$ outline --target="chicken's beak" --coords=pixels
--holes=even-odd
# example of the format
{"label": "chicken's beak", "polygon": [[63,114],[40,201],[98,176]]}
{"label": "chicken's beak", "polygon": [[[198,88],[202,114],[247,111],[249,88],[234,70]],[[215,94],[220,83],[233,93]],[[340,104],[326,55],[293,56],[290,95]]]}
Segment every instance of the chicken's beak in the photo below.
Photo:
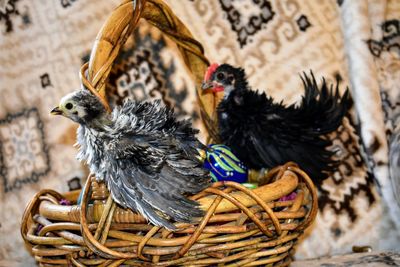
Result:
{"label": "chicken's beak", "polygon": [[207,90],[213,88],[214,86],[213,82],[207,81],[205,82],[203,82],[201,87],[203,91],[204,90]]}
{"label": "chicken's beak", "polygon": [[63,111],[58,107],[56,107],[52,109],[50,113],[52,115],[63,115]]}

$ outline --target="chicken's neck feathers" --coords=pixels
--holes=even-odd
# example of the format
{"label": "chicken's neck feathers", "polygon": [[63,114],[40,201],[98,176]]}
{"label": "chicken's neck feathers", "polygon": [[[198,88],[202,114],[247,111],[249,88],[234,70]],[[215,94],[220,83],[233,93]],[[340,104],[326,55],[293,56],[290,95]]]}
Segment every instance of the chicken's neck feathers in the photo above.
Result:
{"label": "chicken's neck feathers", "polygon": [[79,148],[77,156],[77,159],[87,164],[91,172],[91,173],[95,174],[98,180],[102,180],[104,175],[100,173],[102,161],[104,154],[104,148],[105,142],[104,137],[104,133],[93,128],[88,127],[85,125],[80,125],[77,131],[77,143]]}

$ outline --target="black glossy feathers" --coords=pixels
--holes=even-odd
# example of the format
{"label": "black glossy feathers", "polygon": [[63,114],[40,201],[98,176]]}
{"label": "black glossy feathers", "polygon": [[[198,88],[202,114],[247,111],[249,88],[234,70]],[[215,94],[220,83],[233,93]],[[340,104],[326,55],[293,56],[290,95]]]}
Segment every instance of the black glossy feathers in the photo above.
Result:
{"label": "black glossy feathers", "polygon": [[[251,168],[257,169],[274,167],[293,160],[316,181],[324,179],[327,173],[333,170],[336,164],[332,159],[333,152],[326,149],[332,143],[324,136],[338,128],[351,103],[348,90],[340,97],[337,83],[335,88],[327,85],[325,78],[319,87],[313,74],[309,75],[304,73],[302,77],[305,93],[300,103],[286,106],[281,103],[276,103],[264,93],[259,93],[248,88],[237,87],[218,105],[219,134],[222,141],[232,148],[233,152]],[[244,77],[244,75],[236,75],[236,77]],[[242,81],[238,84],[248,84]]]}

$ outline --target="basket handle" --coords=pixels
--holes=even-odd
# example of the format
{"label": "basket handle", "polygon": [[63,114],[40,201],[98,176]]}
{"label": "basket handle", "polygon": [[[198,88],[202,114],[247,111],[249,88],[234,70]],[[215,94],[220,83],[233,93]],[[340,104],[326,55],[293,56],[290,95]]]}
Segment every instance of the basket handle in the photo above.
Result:
{"label": "basket handle", "polygon": [[200,106],[203,120],[210,135],[215,141],[217,128],[214,119],[215,101],[215,96],[211,94],[202,94],[200,85],[209,62],[204,55],[204,51],[202,45],[194,39],[191,33],[166,4],[161,0],[125,0],[115,9],[106,21],[97,36],[90,57],[90,61],[82,66],[81,71],[81,80],[83,85],[99,98],[109,112],[110,108],[106,98],[106,83],[114,61],[124,43],[132,33],[141,18],[145,19],[152,25],[159,29],[177,44],[186,65],[192,73],[194,77],[198,99]]}

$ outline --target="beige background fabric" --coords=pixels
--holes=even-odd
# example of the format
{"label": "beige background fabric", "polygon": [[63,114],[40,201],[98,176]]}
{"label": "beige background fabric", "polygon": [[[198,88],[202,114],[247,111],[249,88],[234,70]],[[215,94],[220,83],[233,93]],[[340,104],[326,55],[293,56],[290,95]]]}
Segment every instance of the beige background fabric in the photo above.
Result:
{"label": "beige background fabric", "polygon": [[[400,3],[396,1],[354,1],[244,0],[240,1],[222,0],[168,0],[169,5],[203,45],[207,56],[212,62],[227,63],[245,68],[251,86],[287,103],[298,101],[303,92],[299,74],[312,70],[319,81],[324,77],[330,82],[340,78],[342,93],[347,85],[353,94],[354,106],[341,128],[330,136],[336,155],[342,162],[337,172],[324,182],[320,190],[320,212],[316,221],[299,247],[296,257],[304,258],[350,252],[353,245],[370,245],[375,250],[400,248],[399,226],[400,222],[399,208],[394,200],[388,170],[388,140],[396,123],[394,119],[400,112]],[[61,192],[75,188],[77,179],[82,184],[87,171],[75,158],[74,137],[75,125],[65,119],[50,117],[49,112],[63,95],[80,87],[78,73],[81,64],[87,61],[96,35],[103,22],[119,1],[69,0],[0,0],[0,249],[0,260],[20,261],[22,267],[33,263],[23,246],[19,231],[20,218],[27,203],[37,191],[43,188],[51,188]],[[173,43],[145,23],[141,23],[120,55],[110,76],[109,97],[114,104],[119,104],[125,96],[136,99],[161,98],[183,117],[192,117],[200,128],[195,98],[193,83]]]}

